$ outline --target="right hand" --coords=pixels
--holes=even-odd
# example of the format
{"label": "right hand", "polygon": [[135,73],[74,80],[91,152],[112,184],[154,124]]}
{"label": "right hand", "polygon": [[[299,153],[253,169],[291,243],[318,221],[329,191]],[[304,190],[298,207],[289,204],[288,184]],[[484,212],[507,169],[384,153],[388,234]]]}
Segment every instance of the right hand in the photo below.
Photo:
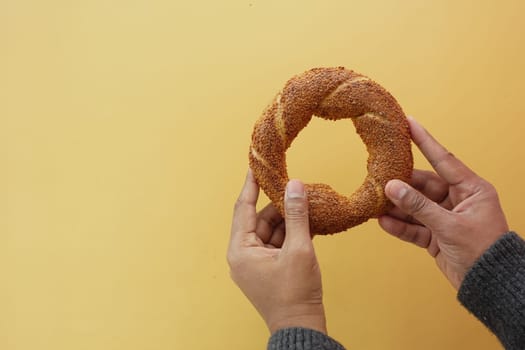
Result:
{"label": "right hand", "polygon": [[308,202],[303,182],[292,180],[287,185],[285,199],[285,222],[275,207],[271,204],[257,214],[256,207],[259,191],[259,187],[251,171],[249,171],[243,188],[236,204],[232,223],[231,238],[227,256],[231,271],[232,278],[263,317],[271,333],[283,328],[296,327],[310,328],[326,334],[326,325],[324,308],[322,298],[322,285],[321,274],[311,238],[308,217]]}
{"label": "right hand", "polygon": [[436,172],[418,170],[414,170],[410,185],[398,180],[390,180],[385,187],[385,194],[396,205],[388,214],[379,218],[379,224],[387,232],[401,239],[412,243],[427,250],[454,288],[458,290],[466,274],[476,261],[494,242],[509,230],[496,190],[492,185],[477,175],[443,147],[420,125],[414,120],[409,118],[412,139],[430,163]]}

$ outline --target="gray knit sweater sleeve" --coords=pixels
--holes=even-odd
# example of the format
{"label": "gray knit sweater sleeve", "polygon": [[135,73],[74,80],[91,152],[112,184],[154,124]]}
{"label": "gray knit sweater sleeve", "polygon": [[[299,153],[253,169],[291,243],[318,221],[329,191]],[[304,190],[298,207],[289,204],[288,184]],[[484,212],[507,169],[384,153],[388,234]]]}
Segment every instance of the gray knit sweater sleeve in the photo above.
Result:
{"label": "gray knit sweater sleeve", "polygon": [[458,292],[458,300],[496,335],[507,350],[525,350],[525,241],[515,233],[509,232],[503,236],[484,253],[467,274]]}
{"label": "gray knit sweater sleeve", "polygon": [[303,328],[287,328],[276,331],[270,338],[267,349],[270,350],[345,350],[343,346],[333,339],[326,335],[315,330]]}

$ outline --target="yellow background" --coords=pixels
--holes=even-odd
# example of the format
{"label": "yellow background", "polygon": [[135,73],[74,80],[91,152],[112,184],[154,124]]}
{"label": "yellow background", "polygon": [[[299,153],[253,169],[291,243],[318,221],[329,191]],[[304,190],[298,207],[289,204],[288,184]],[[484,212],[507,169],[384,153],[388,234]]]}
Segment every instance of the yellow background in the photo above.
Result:
{"label": "yellow background", "polygon": [[[113,1],[1,0],[0,5],[0,153],[0,349],[263,349],[269,335],[258,315],[230,280],[225,257],[233,204],[245,176],[251,129],[260,112],[289,77],[315,66],[345,66],[372,77],[393,93],[408,114],[416,116],[444,145],[497,187],[512,229],[525,231],[523,208],[525,88],[525,26],[522,18],[525,1],[512,1],[210,1]],[[499,349],[498,341],[456,301],[454,292],[425,252],[384,234],[374,220],[343,234],[314,239],[323,273],[329,333],[351,349]],[[326,182],[348,195],[363,181],[367,153],[349,120],[332,123],[316,118],[299,136],[288,154],[290,175],[304,180]],[[429,167],[416,150],[416,167]]]}

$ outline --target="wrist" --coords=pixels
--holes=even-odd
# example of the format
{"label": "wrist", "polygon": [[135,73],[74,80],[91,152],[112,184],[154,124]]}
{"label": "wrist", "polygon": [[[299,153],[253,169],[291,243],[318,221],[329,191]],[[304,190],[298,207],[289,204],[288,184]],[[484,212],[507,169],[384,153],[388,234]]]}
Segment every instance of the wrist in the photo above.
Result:
{"label": "wrist", "polygon": [[271,334],[272,334],[281,329],[288,328],[298,327],[312,329],[327,335],[325,312],[323,304],[316,304],[314,305],[292,307],[281,311],[278,316],[267,321],[267,325]]}

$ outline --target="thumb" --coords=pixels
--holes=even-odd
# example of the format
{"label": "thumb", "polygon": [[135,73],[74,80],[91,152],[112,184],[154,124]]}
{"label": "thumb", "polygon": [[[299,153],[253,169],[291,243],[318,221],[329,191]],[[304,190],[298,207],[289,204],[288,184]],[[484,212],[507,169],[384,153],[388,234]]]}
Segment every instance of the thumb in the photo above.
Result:
{"label": "thumb", "polygon": [[304,185],[300,180],[290,180],[287,185],[284,202],[285,210],[285,240],[282,246],[291,249],[295,249],[305,245],[306,244],[311,245],[311,240],[308,215],[308,202]]}
{"label": "thumb", "polygon": [[449,219],[446,217],[450,214],[448,211],[426,197],[418,191],[402,181],[398,180],[390,180],[385,187],[385,194],[393,203],[403,211],[426,226],[430,228],[438,226]]}

